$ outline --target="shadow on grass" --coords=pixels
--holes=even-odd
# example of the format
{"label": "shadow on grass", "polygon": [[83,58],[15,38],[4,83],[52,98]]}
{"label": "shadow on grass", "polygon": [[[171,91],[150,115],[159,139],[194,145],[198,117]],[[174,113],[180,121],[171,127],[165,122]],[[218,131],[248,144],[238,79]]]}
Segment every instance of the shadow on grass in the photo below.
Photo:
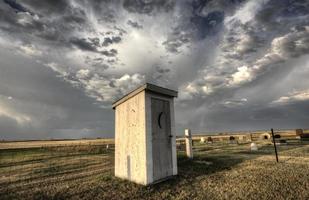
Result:
{"label": "shadow on grass", "polygon": [[206,175],[220,171],[225,170],[230,170],[233,166],[238,164],[244,161],[245,160],[244,158],[226,155],[217,155],[213,156],[206,154],[195,154],[193,159],[188,159],[184,154],[180,154],[179,156],[178,154],[178,165],[179,177],[185,177],[183,178],[192,177],[196,177],[202,175]]}
{"label": "shadow on grass", "polygon": [[[178,175],[171,178],[165,181],[157,183],[153,185],[145,186],[140,185],[124,180],[117,178],[113,176],[113,172],[102,174],[99,179],[100,184],[105,190],[110,191],[117,193],[117,198],[122,199],[134,199],[147,198],[147,199],[151,196],[155,196],[160,199],[170,199],[176,196],[180,196],[184,192],[189,195],[194,191],[194,183],[198,177],[203,176],[209,175],[220,171],[232,169],[233,166],[238,164],[244,161],[245,159],[240,157],[238,158],[227,156],[216,156],[212,157],[208,155],[197,155],[192,159],[188,159],[185,155],[180,153],[178,156]],[[108,198],[113,199],[111,194]]]}
{"label": "shadow on grass", "polygon": [[192,160],[186,158],[184,155],[180,154],[178,157],[178,165],[179,175],[175,176],[168,180],[152,185],[144,186],[114,177],[113,169],[108,170],[100,175],[94,180],[92,185],[86,185],[77,190],[75,189],[69,191],[47,194],[43,191],[37,192],[34,194],[33,199],[175,199],[175,197],[179,197],[184,195],[188,197],[193,194],[194,188],[193,184],[197,177],[217,172],[223,170],[229,170],[232,166],[244,161],[241,159],[237,159],[223,156],[218,158],[218,156],[209,158],[208,156],[198,155]]}
{"label": "shadow on grass", "polygon": [[[174,197],[183,195],[185,188],[186,195],[190,190],[190,195],[194,195],[195,189],[194,189],[196,181],[210,175],[221,171],[232,170],[233,167],[247,160],[251,160],[264,155],[273,155],[273,149],[272,145],[263,145],[258,152],[241,149],[236,149],[233,151],[225,147],[226,151],[220,152],[219,154],[210,152],[214,149],[206,149],[210,151],[199,151],[194,154],[194,159],[189,159],[186,157],[184,152],[178,152],[178,175],[173,177],[169,180],[145,187],[128,181],[115,178],[112,173],[101,177],[101,182],[104,182],[106,188],[110,188],[110,189],[123,194],[119,199],[124,199],[128,198],[137,199],[147,196],[154,196],[159,195],[158,198],[165,199],[169,199]],[[281,150],[281,152],[300,147],[299,145],[292,145]],[[241,144],[240,146],[249,145],[247,144]]]}

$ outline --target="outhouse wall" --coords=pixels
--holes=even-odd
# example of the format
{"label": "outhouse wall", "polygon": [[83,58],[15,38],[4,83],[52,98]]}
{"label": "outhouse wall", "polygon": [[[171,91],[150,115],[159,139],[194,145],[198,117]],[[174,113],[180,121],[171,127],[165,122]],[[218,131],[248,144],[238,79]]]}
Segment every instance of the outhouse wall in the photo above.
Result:
{"label": "outhouse wall", "polygon": [[149,181],[147,178],[146,140],[146,121],[145,98],[145,91],[142,91],[119,105],[115,109],[115,176],[133,181],[142,184],[146,185]]}

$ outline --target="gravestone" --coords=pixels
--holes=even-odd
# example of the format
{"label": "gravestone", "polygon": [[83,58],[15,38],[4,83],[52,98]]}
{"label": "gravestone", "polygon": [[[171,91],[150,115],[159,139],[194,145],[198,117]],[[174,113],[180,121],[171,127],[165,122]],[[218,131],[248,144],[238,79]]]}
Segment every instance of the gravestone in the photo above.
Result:
{"label": "gravestone", "polygon": [[257,147],[256,143],[251,143],[250,146],[251,151],[257,151],[258,149],[258,145]]}
{"label": "gravestone", "polygon": [[303,133],[303,129],[296,129],[295,131],[297,136],[301,136]]}
{"label": "gravestone", "polygon": [[177,96],[177,92],[169,89],[160,87],[152,84],[147,83],[129,93],[112,104],[115,111],[115,176],[121,178],[145,185],[160,181],[177,174],[176,142],[174,116],[174,105],[173,98]]}
{"label": "gravestone", "polygon": [[266,132],[266,133],[261,134],[259,137],[260,140],[267,140],[271,139],[271,135],[270,134]]}
{"label": "gravestone", "polygon": [[205,143],[205,137],[201,137],[200,139],[200,143],[203,143],[201,144]]}

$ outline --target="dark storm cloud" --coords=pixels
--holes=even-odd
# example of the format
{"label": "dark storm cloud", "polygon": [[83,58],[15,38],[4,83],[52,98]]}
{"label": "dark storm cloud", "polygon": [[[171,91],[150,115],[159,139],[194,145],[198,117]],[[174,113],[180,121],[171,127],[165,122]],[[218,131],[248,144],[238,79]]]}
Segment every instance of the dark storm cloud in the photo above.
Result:
{"label": "dark storm cloud", "polygon": [[[300,107],[304,108],[308,108],[308,104],[304,106],[300,105],[293,107],[269,108],[271,107],[260,108],[256,108],[252,109],[251,107],[233,108],[227,108],[223,110],[217,110],[214,112],[208,110],[208,114],[203,117],[204,123],[207,124],[208,130],[213,131],[239,131],[262,130],[270,130],[270,128],[281,129],[294,129],[300,127],[304,127],[306,124],[306,118],[299,109],[295,110],[295,109]],[[205,132],[204,129],[198,129],[191,125],[194,132]],[[244,124],[240,127],[236,124]],[[221,125],[216,122],[221,121]],[[289,124],[281,122],[289,122]],[[245,121],[247,123],[241,123]],[[225,128],[221,127],[224,126]]]}
{"label": "dark storm cloud", "polygon": [[222,11],[214,11],[209,13],[205,16],[194,15],[191,19],[191,21],[195,30],[196,34],[196,37],[198,40],[203,39],[208,35],[213,35],[217,33],[222,26],[221,26],[224,19],[224,12]]}
{"label": "dark storm cloud", "polygon": [[118,51],[115,49],[110,49],[112,50],[104,50],[100,52],[101,54],[106,56],[109,57],[114,57],[117,55]]}
{"label": "dark storm cloud", "polygon": [[[85,59],[85,63],[96,68],[99,68],[101,70],[103,69],[104,70],[108,69],[110,66],[104,63],[104,59],[100,57],[90,58],[88,55]],[[108,59],[107,63],[109,61]]]}
{"label": "dark storm cloud", "polygon": [[[6,31],[10,36],[18,38],[26,43],[32,40],[36,37],[40,38],[44,40],[54,42],[51,44],[57,44],[57,46],[67,46],[69,42],[67,42],[68,38],[75,30],[79,30],[87,28],[86,22],[87,20],[85,13],[82,9],[74,8],[70,6],[64,2],[55,2],[55,5],[49,7],[49,9],[45,11],[46,7],[45,6],[49,5],[49,2],[38,3],[37,5],[33,5],[32,2],[23,1],[22,3],[33,10],[30,15],[30,11],[17,13],[10,9],[1,2],[0,5],[0,26],[1,30]],[[56,9],[51,13],[56,16],[56,11],[62,10],[64,8],[62,15],[57,17],[51,18],[51,14],[44,13]],[[44,9],[40,9],[40,6],[44,7]],[[79,44],[81,45],[88,46],[85,44]],[[75,43],[79,43],[76,40]]]}
{"label": "dark storm cloud", "polygon": [[[114,124],[104,116],[113,114],[110,109],[102,109],[99,105],[95,104],[94,100],[88,97],[81,91],[72,87],[69,83],[65,83],[62,79],[55,76],[55,72],[39,64],[29,60],[28,58],[19,57],[19,58],[9,62],[2,59],[0,63],[1,68],[0,81],[0,87],[1,95],[10,96],[13,100],[6,100],[7,109],[16,109],[17,113],[11,116],[1,115],[1,111],[3,99],[0,99],[0,138],[12,139],[49,138],[54,136],[50,134],[57,129],[95,129],[102,130],[96,132],[93,136],[95,137],[112,135],[112,126],[106,126],[106,123]],[[18,118],[21,114],[30,117],[30,122],[18,123],[14,117]],[[12,55],[3,54],[7,59],[12,58]],[[74,134],[69,136],[64,134],[62,137],[70,137],[74,138]],[[16,70],[20,73],[15,74]],[[14,79],[8,78],[14,76]],[[22,68],[18,67],[22,64]],[[89,135],[93,134],[90,131]]]}
{"label": "dark storm cloud", "polygon": [[87,39],[83,38],[78,38],[74,37],[69,41],[78,48],[82,50],[92,51],[94,52],[98,52],[97,48],[96,43],[91,42],[93,41],[88,41]]}
{"label": "dark storm cloud", "polygon": [[156,68],[158,73],[161,73],[162,74],[170,72],[170,69],[165,69],[158,66]]}
{"label": "dark storm cloud", "polygon": [[44,16],[43,18],[46,25],[44,31],[41,32],[37,34],[37,36],[50,41],[56,41],[60,40],[63,44],[63,41],[67,39],[70,35],[76,31],[81,31],[85,29],[90,29],[88,19],[84,10],[80,8],[72,7],[68,6],[66,10],[62,13],[62,15],[52,20],[46,19]]}
{"label": "dark storm cloud", "polygon": [[183,0],[179,1],[151,0],[99,0],[86,2],[81,0],[72,1],[60,0],[26,0],[20,1],[6,0],[0,2],[0,137],[7,138],[10,131],[12,138],[85,137],[113,135],[113,113],[110,107],[112,101],[146,81],[180,90],[175,106],[177,129],[181,134],[184,127],[203,131],[262,129],[276,126],[280,128],[303,127],[308,123],[308,96],[309,12],[309,1],[275,0],[258,1],[250,0]]}
{"label": "dark storm cloud", "polygon": [[98,37],[94,37],[92,38],[88,38],[88,39],[94,46],[99,47],[100,47],[100,39]]}
{"label": "dark storm cloud", "polygon": [[43,16],[48,15],[54,15],[63,14],[66,10],[70,8],[70,2],[66,0],[43,0],[45,1],[37,0],[23,0],[22,3],[25,6],[30,9],[34,11],[36,11],[36,13]]}
{"label": "dark storm cloud", "polygon": [[144,27],[141,25],[137,22],[131,21],[133,20],[129,20],[128,19],[127,24],[134,28],[138,29],[142,29]]}
{"label": "dark storm cloud", "polygon": [[175,2],[174,0],[124,0],[123,5],[123,6],[127,11],[136,13],[145,14],[150,14],[161,11],[168,12],[173,9]]}
{"label": "dark storm cloud", "polygon": [[28,12],[30,13],[25,7],[20,4],[15,1],[17,0],[4,0],[5,4],[6,3],[17,12]]}
{"label": "dark storm cloud", "polygon": [[112,36],[114,37],[108,37],[104,38],[104,40],[102,44],[102,46],[106,46],[104,47],[111,45],[111,44],[115,44],[121,42],[121,37],[117,36]]}
{"label": "dark storm cloud", "polygon": [[166,48],[166,50],[172,53],[179,53],[181,47],[191,42],[198,42],[208,37],[216,36],[221,30],[223,26],[223,21],[225,18],[225,13],[233,13],[237,6],[238,6],[244,1],[224,1],[226,0],[214,1],[197,0],[193,1],[184,1],[187,3],[184,3],[186,9],[189,14],[185,19],[181,18],[180,22],[181,23],[174,27],[171,33],[168,37],[167,40],[162,43]]}
{"label": "dark storm cloud", "polygon": [[236,66],[240,66],[244,65],[248,63],[254,62],[257,54],[265,52],[265,47],[268,42],[269,38],[264,38],[266,37],[260,35],[259,26],[255,25],[248,24],[244,25],[239,22],[235,22],[235,25],[231,26],[230,30],[225,34],[223,40],[225,41],[221,44],[221,48],[222,54],[219,56],[222,60],[221,66],[226,66],[232,65]]}
{"label": "dark storm cloud", "polygon": [[26,32],[27,34],[35,32],[39,32],[44,30],[44,23],[43,23],[39,21],[37,16],[33,15],[28,12],[21,12],[17,13],[12,9],[10,9],[7,5],[2,2],[0,2],[0,18],[1,20],[0,25],[1,29],[6,31],[9,33],[17,33]]}
{"label": "dark storm cloud", "polygon": [[114,11],[109,11],[102,13],[102,15],[100,19],[97,20],[102,23],[107,23],[105,22],[110,23],[112,24],[117,22],[116,21]]}
{"label": "dark storm cloud", "polygon": [[8,135],[13,133],[15,135],[11,138],[19,137],[18,136],[20,132],[20,128],[21,129],[24,127],[20,127],[18,123],[15,119],[5,116],[1,115],[3,116],[0,116],[0,120],[1,134],[2,138],[1,136],[2,140],[7,133]]}
{"label": "dark storm cloud", "polygon": [[151,71],[151,77],[152,79],[148,81],[158,84],[166,82],[166,80],[171,71],[170,69],[163,66],[158,65],[160,64],[155,64],[153,67],[153,71]]}
{"label": "dark storm cloud", "polygon": [[74,23],[83,24],[87,22],[86,14],[85,11],[79,8],[69,8],[71,9],[67,9],[67,11],[63,17],[63,20],[65,24],[66,24],[70,23],[68,24]]}
{"label": "dark storm cloud", "polygon": [[294,31],[289,34],[288,34],[280,39],[281,49],[282,54],[288,55],[296,58],[306,54],[309,54],[309,30],[303,27],[298,27],[298,30]]}
{"label": "dark storm cloud", "polygon": [[[289,95],[282,95],[299,88],[307,90],[309,82],[302,77],[309,76],[307,61],[309,57],[307,56],[296,62],[291,60],[278,66],[254,81],[240,88],[228,89],[222,89],[217,91],[211,95],[201,99],[197,95],[190,107],[181,112],[191,113],[195,109],[198,117],[193,117],[187,116],[187,127],[194,127],[198,124],[205,127],[197,131],[205,129],[214,130],[237,130],[241,127],[237,125],[242,123],[241,130],[258,130],[274,128],[288,128],[307,127],[308,115],[300,110],[307,109],[309,96],[307,92],[295,92]],[[304,80],[304,83],[295,82],[296,79]],[[292,66],[297,66],[294,70]],[[221,121],[221,126],[217,121]],[[270,103],[274,101],[276,103]]]}
{"label": "dark storm cloud", "polygon": [[[97,38],[87,38],[89,39],[83,38],[79,38],[73,37],[72,39],[71,37],[70,43],[72,44],[81,50],[96,52],[108,57],[114,57],[117,55],[118,51],[115,49],[105,50],[101,50],[103,51],[98,50],[98,47],[101,47],[100,42],[101,41]],[[120,37],[112,37],[112,39],[109,38],[111,43],[107,42],[106,37],[102,45],[103,46],[107,46],[110,44],[114,43],[118,43],[122,40],[121,39]]]}
{"label": "dark storm cloud", "polygon": [[188,44],[191,40],[191,34],[189,33],[182,32],[182,31],[178,29],[180,28],[176,28],[169,36],[167,40],[162,43],[162,45],[164,45],[167,51],[171,52],[172,53],[177,53],[179,52],[179,48],[183,46],[184,44]]}
{"label": "dark storm cloud", "polygon": [[[220,46],[221,53],[218,57],[216,65],[219,66],[214,68],[214,70],[206,70],[207,75],[203,76],[198,80],[195,81],[198,88],[198,82],[208,85],[211,88],[216,90],[221,88],[216,87],[208,77],[218,76],[216,70],[222,71],[223,68],[227,73],[231,69],[230,73],[221,84],[224,87],[228,87],[228,85],[237,85],[252,81],[253,80],[258,78],[271,68],[280,69],[280,68],[275,67],[294,57],[299,57],[308,54],[307,49],[308,43],[307,39],[308,30],[300,27],[302,27],[303,21],[295,20],[290,20],[291,18],[276,18],[283,28],[280,28],[281,35],[277,36],[278,29],[275,30],[265,30],[265,26],[271,21],[254,20],[248,21],[244,18],[240,18],[239,14],[227,19],[229,23],[226,27],[227,30],[225,31],[222,44]],[[276,8],[274,1],[268,1],[267,7],[272,6],[275,10]],[[257,15],[264,11],[263,8],[261,11],[257,10]],[[268,34],[259,32],[264,29]],[[232,70],[236,65],[236,70]],[[287,19],[289,23],[285,23]],[[281,13],[280,8],[278,13]],[[296,31],[295,27],[298,27]],[[264,55],[259,58],[260,55]]]}
{"label": "dark storm cloud", "polygon": [[265,109],[260,109],[256,110],[252,116],[250,116],[252,120],[273,120],[285,118],[287,117],[287,113],[284,109],[274,108],[263,108]]}
{"label": "dark storm cloud", "polygon": [[[295,20],[298,17],[308,15],[309,10],[309,6],[308,1],[302,0],[298,1],[280,0],[270,0],[265,4],[263,8],[256,16],[256,20],[264,24],[267,28],[271,29],[280,28],[279,26],[282,24],[282,20],[285,21]],[[303,22],[308,21],[308,19],[302,19],[306,21]]]}

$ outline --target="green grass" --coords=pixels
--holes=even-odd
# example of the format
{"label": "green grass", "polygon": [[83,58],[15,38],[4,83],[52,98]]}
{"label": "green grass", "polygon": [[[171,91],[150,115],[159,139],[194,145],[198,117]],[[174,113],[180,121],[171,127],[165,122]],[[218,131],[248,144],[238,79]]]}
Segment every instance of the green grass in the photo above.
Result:
{"label": "green grass", "polygon": [[0,199],[309,199],[309,147],[308,143],[286,145],[278,146],[280,163],[276,163],[272,144],[266,142],[258,143],[259,151],[251,152],[249,148],[250,143],[236,144],[219,143],[209,144],[201,144],[196,142],[194,146],[194,159],[187,159],[184,151],[178,151],[178,175],[169,180],[150,186],[143,186],[113,177],[114,149],[106,149],[104,145],[78,145],[55,147],[48,147],[24,149],[0,150]]}

